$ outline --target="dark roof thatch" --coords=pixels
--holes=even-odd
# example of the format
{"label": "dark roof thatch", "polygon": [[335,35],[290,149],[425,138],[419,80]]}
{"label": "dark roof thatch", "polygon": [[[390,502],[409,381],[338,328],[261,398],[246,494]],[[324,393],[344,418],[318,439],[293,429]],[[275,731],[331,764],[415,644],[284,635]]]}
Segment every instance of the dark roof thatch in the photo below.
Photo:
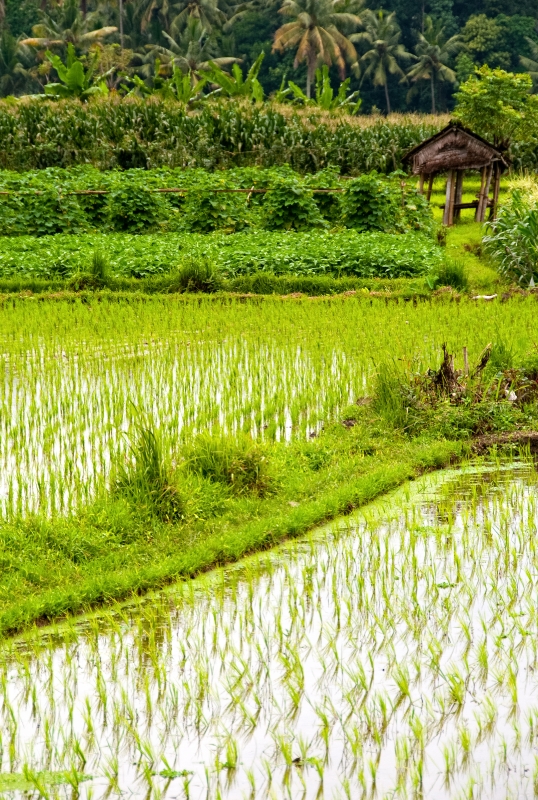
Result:
{"label": "dark roof thatch", "polygon": [[411,165],[414,174],[429,174],[441,172],[452,169],[479,169],[494,162],[499,162],[503,168],[508,168],[508,160],[505,153],[484,139],[458,123],[452,122],[436,134],[410,150],[403,158],[403,162]]}

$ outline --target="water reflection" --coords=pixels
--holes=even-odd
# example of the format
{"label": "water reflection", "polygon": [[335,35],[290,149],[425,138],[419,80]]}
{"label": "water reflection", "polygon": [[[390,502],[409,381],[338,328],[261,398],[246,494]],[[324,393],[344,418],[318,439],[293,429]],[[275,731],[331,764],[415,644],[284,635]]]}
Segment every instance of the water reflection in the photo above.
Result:
{"label": "water reflection", "polygon": [[[472,797],[494,799],[533,797],[538,746],[536,476],[531,466],[471,474],[429,477],[413,495],[405,488],[354,519],[174,589],[71,628],[6,649],[2,672],[2,771],[21,773],[26,763],[37,781],[41,771],[72,770],[61,785],[47,785],[49,795],[103,798],[125,793],[135,797],[246,798]],[[79,783],[82,773],[93,778]]]}

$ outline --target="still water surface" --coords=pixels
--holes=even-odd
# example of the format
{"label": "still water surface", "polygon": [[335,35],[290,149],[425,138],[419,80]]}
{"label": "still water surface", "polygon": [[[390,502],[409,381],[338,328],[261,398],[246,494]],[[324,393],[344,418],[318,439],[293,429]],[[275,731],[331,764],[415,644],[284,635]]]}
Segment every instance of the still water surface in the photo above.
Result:
{"label": "still water surface", "polygon": [[537,591],[538,583],[536,472],[528,465],[434,475],[395,493],[354,516],[297,541],[135,603],[6,647],[0,664],[2,761],[0,788],[6,797],[21,796],[24,788],[52,797],[221,798],[447,798],[534,798],[538,757]]}

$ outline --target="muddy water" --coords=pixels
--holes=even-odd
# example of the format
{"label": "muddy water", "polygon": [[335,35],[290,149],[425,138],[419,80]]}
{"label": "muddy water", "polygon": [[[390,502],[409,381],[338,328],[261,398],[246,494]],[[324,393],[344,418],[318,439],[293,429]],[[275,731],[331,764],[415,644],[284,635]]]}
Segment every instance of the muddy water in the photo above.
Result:
{"label": "muddy water", "polygon": [[10,797],[39,786],[42,796],[101,798],[122,794],[143,798],[317,798],[402,797],[499,799],[533,797],[538,743],[536,473],[528,466],[440,474],[398,491],[355,516],[288,545],[102,615],[5,647],[0,673],[3,695],[1,712],[2,770],[0,789]]}

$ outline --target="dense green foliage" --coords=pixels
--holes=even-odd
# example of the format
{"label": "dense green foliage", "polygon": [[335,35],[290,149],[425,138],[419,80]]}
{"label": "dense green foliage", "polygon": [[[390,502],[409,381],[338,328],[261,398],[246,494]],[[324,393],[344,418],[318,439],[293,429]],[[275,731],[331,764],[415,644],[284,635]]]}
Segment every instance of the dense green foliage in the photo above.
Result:
{"label": "dense green foliage", "polygon": [[497,218],[490,223],[488,233],[483,240],[486,250],[496,264],[501,274],[525,287],[538,281],[538,199],[529,192],[523,193],[522,189],[515,189],[509,201],[500,208]]}
{"label": "dense green foliage", "polygon": [[248,227],[275,230],[304,230],[312,228],[327,228],[329,221],[359,230],[383,230],[389,232],[404,232],[409,229],[428,231],[433,227],[431,210],[412,182],[399,175],[381,176],[375,173],[351,181],[341,179],[331,170],[305,178],[286,167],[264,170],[247,168],[212,174],[202,170],[169,170],[114,172],[102,173],[90,166],[71,170],[52,169],[22,174],[3,172],[0,176],[0,223],[4,235],[39,234],[62,232],[78,233],[100,229],[119,232],[144,233],[157,230],[178,230],[201,233],[216,231],[234,232]]}
{"label": "dense green foliage", "polygon": [[[334,2],[327,7],[319,0],[305,6],[302,18],[299,5],[271,0],[241,3],[219,1],[172,4],[142,0],[124,0],[122,6],[112,0],[5,0],[5,14],[0,22],[3,33],[0,48],[0,90],[3,95],[39,93],[49,84],[66,85],[55,68],[55,62],[44,59],[47,48],[63,59],[69,43],[86,63],[73,85],[80,95],[92,87],[82,87],[82,75],[91,74],[96,87],[103,83],[108,90],[144,95],[156,92],[195,102],[205,81],[209,82],[204,91],[219,90],[223,96],[261,96],[275,94],[289,102],[306,102],[316,67],[325,66],[333,85],[322,90],[324,107],[335,104],[338,84],[347,76],[352,94],[360,90],[363,109],[386,108],[389,101],[393,108],[427,111],[451,106],[454,89],[482,64],[514,71],[529,69],[537,62],[538,10],[533,0],[472,0],[429,0],[419,5],[390,0],[382,6],[388,14],[379,18],[377,1],[345,6]],[[299,46],[302,25],[317,32]]]}
{"label": "dense green foliage", "polygon": [[[195,114],[187,112],[181,105],[166,101],[131,99],[106,99],[82,105],[78,101],[66,100],[55,104],[28,102],[0,105],[0,165],[6,169],[24,170],[56,166],[61,167],[90,162],[101,169],[170,166],[203,167],[209,169],[248,165],[270,166],[287,163],[294,169],[313,172],[328,165],[337,165],[343,174],[377,170],[387,173],[398,168],[406,151],[441,128],[445,120],[404,118],[390,124],[380,118],[369,126],[347,119],[335,120],[314,111],[298,111],[291,114],[272,106],[245,106],[227,102],[205,107]],[[532,163],[533,154],[525,162]]]}
{"label": "dense green foliage", "polygon": [[462,85],[456,97],[457,107],[454,116],[464,124],[496,145],[507,149],[512,141],[524,141],[538,137],[538,96],[529,96],[532,83],[530,75],[514,75],[499,69],[492,70],[485,66],[478,71],[476,76]]}
{"label": "dense green foliage", "polygon": [[[409,277],[423,274],[438,267],[443,259],[443,251],[429,238],[419,233],[398,234],[345,232],[270,232],[254,231],[228,235],[174,234],[133,235],[123,234],[85,234],[80,236],[58,235],[38,238],[27,236],[0,238],[0,277],[21,276],[40,278],[61,278],[89,272],[95,250],[106,251],[111,275],[141,278],[153,275],[169,275],[181,270],[185,262],[191,267],[193,259],[204,263],[207,258],[222,276],[229,278],[263,274],[315,276],[324,275],[368,277]],[[182,282],[180,273],[179,287],[187,288],[189,277]],[[196,286],[199,278],[192,277]]]}

